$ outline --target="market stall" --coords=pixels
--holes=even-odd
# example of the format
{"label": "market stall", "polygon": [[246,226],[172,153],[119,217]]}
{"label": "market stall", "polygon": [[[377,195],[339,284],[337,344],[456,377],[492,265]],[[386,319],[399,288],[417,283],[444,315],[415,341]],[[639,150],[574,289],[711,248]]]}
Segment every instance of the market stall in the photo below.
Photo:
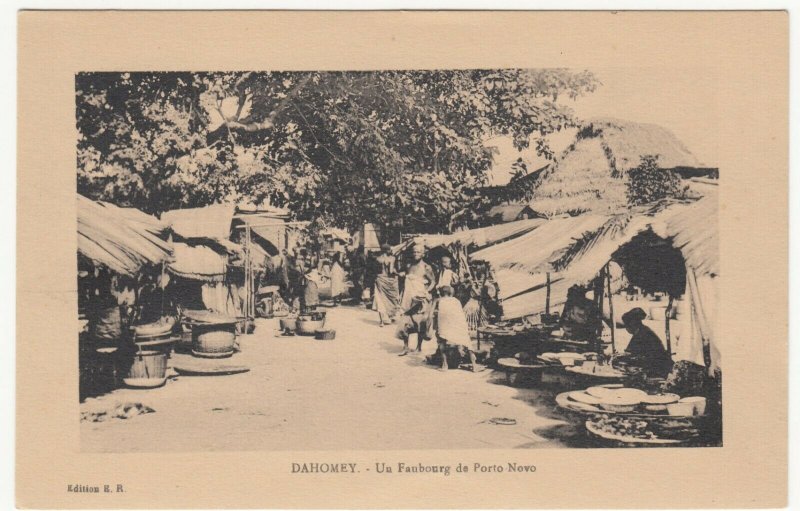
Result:
{"label": "market stall", "polygon": [[[173,250],[167,239],[169,228],[157,219],[139,211],[89,199],[78,194],[77,214],[78,228],[78,304],[82,330],[80,334],[80,394],[84,396],[111,390],[124,381],[131,385],[154,386],[164,384],[165,361],[173,341],[164,293],[166,265],[172,260]],[[157,318],[154,324],[142,325],[149,318]]]}

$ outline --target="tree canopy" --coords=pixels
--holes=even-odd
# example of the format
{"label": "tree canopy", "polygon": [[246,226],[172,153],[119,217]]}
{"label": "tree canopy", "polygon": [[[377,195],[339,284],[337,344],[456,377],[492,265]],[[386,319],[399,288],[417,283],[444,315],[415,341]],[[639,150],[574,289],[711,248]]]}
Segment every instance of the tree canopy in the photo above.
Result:
{"label": "tree canopy", "polygon": [[322,221],[344,227],[354,227],[366,221],[407,231],[428,232],[440,229],[471,199],[471,191],[486,183],[492,162],[492,149],[483,143],[489,136],[510,136],[519,151],[533,144],[539,154],[551,157],[546,136],[578,123],[564,99],[575,99],[596,89],[598,82],[590,72],[561,69],[521,70],[522,69],[352,72],[246,72],[80,73],[76,77],[78,191],[82,194],[155,213],[174,208],[240,200],[263,201],[290,209],[296,218]]}

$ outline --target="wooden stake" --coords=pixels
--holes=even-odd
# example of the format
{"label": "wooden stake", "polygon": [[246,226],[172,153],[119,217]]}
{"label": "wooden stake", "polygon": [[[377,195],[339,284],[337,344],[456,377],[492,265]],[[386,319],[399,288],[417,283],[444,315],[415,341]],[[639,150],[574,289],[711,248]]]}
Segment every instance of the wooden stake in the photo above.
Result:
{"label": "wooden stake", "polygon": [[611,341],[612,349],[612,354],[616,354],[615,339],[615,322],[613,302],[613,298],[611,286],[611,278],[608,264],[605,269],[607,279],[609,308],[610,318]]}

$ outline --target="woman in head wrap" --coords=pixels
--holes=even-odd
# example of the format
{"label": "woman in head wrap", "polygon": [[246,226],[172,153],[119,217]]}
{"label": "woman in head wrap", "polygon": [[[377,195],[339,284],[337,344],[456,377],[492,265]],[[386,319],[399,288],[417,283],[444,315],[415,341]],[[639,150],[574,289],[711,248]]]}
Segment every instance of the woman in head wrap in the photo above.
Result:
{"label": "woman in head wrap", "polygon": [[628,345],[622,357],[634,365],[641,367],[649,377],[664,378],[670,372],[672,365],[671,357],[657,335],[642,322],[647,316],[643,309],[637,307],[622,315],[622,320],[625,328],[632,336]]}
{"label": "woman in head wrap", "polygon": [[375,278],[374,289],[374,296],[372,308],[379,313],[379,318],[381,327],[394,321],[400,302],[396,265],[396,260],[392,253],[390,245],[384,244],[381,248],[381,254],[377,257],[378,269],[378,273]]}

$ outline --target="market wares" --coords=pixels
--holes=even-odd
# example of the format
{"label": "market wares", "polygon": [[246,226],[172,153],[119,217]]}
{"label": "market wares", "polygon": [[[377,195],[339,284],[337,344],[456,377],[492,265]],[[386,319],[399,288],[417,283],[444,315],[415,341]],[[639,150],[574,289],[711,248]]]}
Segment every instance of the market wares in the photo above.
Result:
{"label": "market wares", "polygon": [[255,329],[255,323],[253,318],[242,316],[238,316],[236,319],[236,328],[237,334],[241,335],[252,334]]}
{"label": "market wares", "polygon": [[592,405],[599,405],[602,401],[601,399],[594,396],[590,395],[583,391],[576,391],[570,393],[568,397],[572,400],[580,403]]}
{"label": "market wares", "polygon": [[679,403],[690,403],[693,407],[693,415],[704,415],[706,407],[706,398],[699,396],[693,396],[680,399]]}
{"label": "market wares", "polygon": [[281,331],[295,331],[297,327],[297,318],[293,317],[289,317],[285,318],[280,318],[279,321]]}
{"label": "market wares", "polygon": [[695,407],[694,403],[690,402],[683,402],[679,401],[675,403],[671,403],[666,405],[669,415],[674,416],[693,416],[695,411]]}
{"label": "market wares", "polygon": [[248,366],[213,363],[215,364],[199,364],[183,363],[180,365],[176,365],[174,368],[177,373],[182,376],[217,376],[238,374],[250,371]]}
{"label": "market wares", "polygon": [[576,360],[583,360],[583,356],[578,353],[572,353],[566,352],[557,354],[556,358],[562,365],[567,366],[572,366],[576,365]]}
{"label": "market wares", "polygon": [[554,352],[546,352],[539,355],[539,358],[543,360],[544,361],[553,362],[557,362],[558,360],[557,358],[559,354]]}
{"label": "market wares", "polygon": [[662,394],[648,395],[641,399],[646,411],[654,413],[667,413],[667,405],[676,402],[681,398],[676,394],[668,393],[666,394]]}
{"label": "market wares", "polygon": [[612,399],[617,399],[636,400],[637,404],[642,402],[647,395],[645,392],[639,389],[624,387],[619,387],[611,388],[607,386],[595,386],[586,389],[586,393],[603,400]]}
{"label": "market wares", "polygon": [[674,445],[682,443],[684,440],[660,437],[652,428],[652,423],[617,417],[605,417],[587,420],[584,425],[588,434],[603,440],[612,441],[620,445]]}
{"label": "market wares", "polygon": [[154,388],[162,386],[166,383],[166,373],[168,354],[162,351],[150,350],[136,352],[133,356],[133,362],[129,368],[127,377],[123,377],[123,382],[128,386],[134,388]]}
{"label": "market wares", "polygon": [[196,324],[192,326],[193,336],[192,354],[198,357],[205,358],[224,358],[232,356],[234,352],[236,335],[233,324],[224,326],[216,325],[204,325]]}
{"label": "market wares", "polygon": [[637,406],[641,403],[640,399],[620,396],[613,396],[609,397],[605,397],[600,399],[599,407],[605,410],[618,413],[629,413],[634,412]]}
{"label": "market wares", "polygon": [[296,323],[296,330],[298,334],[303,335],[314,336],[317,330],[322,329],[324,326],[325,321],[324,320],[305,319],[301,316]]}
{"label": "market wares", "polygon": [[336,330],[326,329],[318,329],[315,333],[315,339],[320,340],[331,340],[335,339],[336,334]]}
{"label": "market wares", "polygon": [[672,393],[666,393],[664,394],[646,395],[640,400],[645,404],[652,404],[656,405],[659,404],[664,405],[676,402],[680,400],[680,396],[676,394]]}
{"label": "market wares", "polygon": [[176,318],[169,316],[161,318],[157,321],[151,323],[132,326],[131,329],[134,335],[137,340],[151,339],[170,336],[176,322]]}

